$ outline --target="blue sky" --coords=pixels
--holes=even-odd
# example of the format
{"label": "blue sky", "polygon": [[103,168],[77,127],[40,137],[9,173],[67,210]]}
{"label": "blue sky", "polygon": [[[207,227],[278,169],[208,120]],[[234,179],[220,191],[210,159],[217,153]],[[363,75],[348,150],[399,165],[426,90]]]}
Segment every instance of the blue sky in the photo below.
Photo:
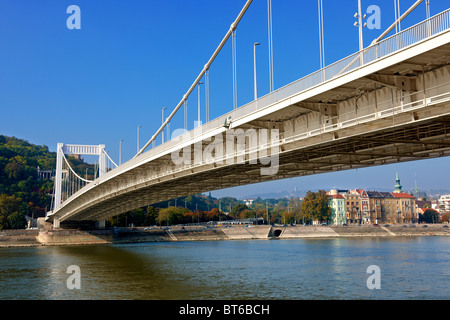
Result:
{"label": "blue sky", "polygon": [[[0,0],[0,134],[21,138],[40,145],[47,145],[53,152],[58,142],[84,144],[105,144],[110,156],[118,163],[119,142],[122,138],[122,163],[134,156],[137,148],[137,126],[141,124],[140,141],[141,147],[161,125],[161,107],[167,107],[166,115],[176,106],[202,69],[245,3],[245,0],[174,0],[170,1],[142,0],[56,0]],[[320,68],[317,0],[272,0],[273,27],[274,77],[275,88],[279,88]],[[311,189],[336,187],[392,187],[397,169],[407,190],[413,187],[415,173],[420,187],[428,188],[449,188],[448,158],[424,161],[320,175],[222,191],[219,196],[292,189]],[[257,49],[258,93],[263,95],[269,92],[267,29],[267,0],[254,0],[237,30],[237,66],[238,104],[243,105],[253,99],[253,42],[262,43]],[[358,30],[353,25],[358,0],[323,0],[324,10],[325,54],[326,64],[330,64],[358,51]],[[231,42],[228,42],[210,69],[210,120],[233,109]],[[366,46],[394,21],[394,0],[363,0],[363,10],[373,4],[381,8],[381,30],[364,29],[364,42]],[[81,30],[69,30],[65,24],[70,15],[66,11],[70,5],[77,5],[81,10]],[[425,3],[401,24],[405,28],[425,18]],[[190,129],[197,115],[197,91],[188,102]],[[448,0],[431,0],[431,15],[449,8]],[[182,128],[183,116],[181,111],[171,124],[171,129]],[[402,13],[416,0],[400,0]]]}

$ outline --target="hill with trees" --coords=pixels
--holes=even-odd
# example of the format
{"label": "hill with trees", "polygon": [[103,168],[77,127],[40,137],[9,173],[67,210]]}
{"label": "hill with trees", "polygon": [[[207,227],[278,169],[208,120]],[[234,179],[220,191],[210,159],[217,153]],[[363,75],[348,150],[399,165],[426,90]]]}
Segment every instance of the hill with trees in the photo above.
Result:
{"label": "hill with trees", "polygon": [[44,170],[50,170],[55,168],[56,158],[56,153],[50,152],[47,146],[39,146],[32,144],[25,140],[0,135],[0,229],[15,229],[25,227],[25,216],[36,217],[44,216],[51,203],[51,196],[53,189],[53,182],[50,180],[38,180],[37,171],[38,166]]}
{"label": "hill with trees", "polygon": [[[5,229],[20,229],[26,226],[26,216],[33,218],[41,217],[45,216],[46,210],[50,211],[53,191],[53,180],[40,180],[38,176],[38,167],[42,170],[48,170],[53,171],[56,166],[56,152],[49,151],[48,147],[31,144],[26,140],[0,135],[0,230]],[[94,166],[74,157],[68,157],[68,160],[76,172],[84,175],[87,171],[92,177],[94,173]]]}

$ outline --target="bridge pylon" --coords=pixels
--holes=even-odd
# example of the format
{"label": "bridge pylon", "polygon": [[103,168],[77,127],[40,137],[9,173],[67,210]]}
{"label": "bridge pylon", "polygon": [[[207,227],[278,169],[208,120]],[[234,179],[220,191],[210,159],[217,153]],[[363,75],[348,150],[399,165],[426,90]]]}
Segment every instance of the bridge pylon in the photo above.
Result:
{"label": "bridge pylon", "polygon": [[[105,174],[107,170],[106,160],[105,145],[102,144],[98,145],[81,145],[58,143],[57,151],[56,171],[54,189],[55,187],[55,194],[53,212],[57,211],[61,206],[63,201],[62,196],[63,174],[63,165],[66,160],[65,159],[64,154],[70,155],[74,154],[79,155],[92,155],[100,157],[98,162],[99,170],[99,177]],[[60,222],[58,218],[54,216],[53,223],[53,228],[60,228]],[[105,222],[100,220],[99,225],[104,227]],[[90,182],[90,181],[80,178],[86,182]]]}

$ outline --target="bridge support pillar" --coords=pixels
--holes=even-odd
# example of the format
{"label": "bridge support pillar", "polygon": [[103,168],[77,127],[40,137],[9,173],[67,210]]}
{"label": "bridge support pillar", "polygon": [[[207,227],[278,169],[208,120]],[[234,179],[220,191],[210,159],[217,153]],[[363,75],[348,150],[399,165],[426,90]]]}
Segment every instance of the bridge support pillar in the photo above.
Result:
{"label": "bridge support pillar", "polygon": [[53,221],[53,229],[59,229],[60,227],[60,222],[59,218],[55,217]]}
{"label": "bridge support pillar", "polygon": [[98,221],[98,223],[99,229],[105,229],[106,227],[106,220],[102,220]]}

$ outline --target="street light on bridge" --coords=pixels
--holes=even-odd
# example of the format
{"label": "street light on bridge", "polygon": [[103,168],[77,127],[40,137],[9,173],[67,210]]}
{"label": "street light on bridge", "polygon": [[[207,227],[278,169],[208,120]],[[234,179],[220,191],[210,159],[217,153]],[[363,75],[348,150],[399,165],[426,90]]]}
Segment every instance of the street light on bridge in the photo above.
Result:
{"label": "street light on bridge", "polygon": [[199,82],[198,85],[198,121],[197,126],[200,127],[201,123],[201,112],[200,108],[201,110],[200,104],[201,106],[200,97],[200,85],[204,83],[203,82]]}
{"label": "street light on bridge", "polygon": [[[162,109],[162,126],[164,123],[164,110],[168,108],[164,107]],[[161,131],[162,135],[162,143],[164,143],[164,129]]]}
{"label": "street light on bridge", "polygon": [[257,100],[257,80],[256,63],[256,46],[260,45],[260,43],[256,42],[254,44],[254,100]]}
{"label": "street light on bridge", "polygon": [[119,145],[119,167],[121,164],[122,148],[122,142],[125,140],[121,139]]}
{"label": "street light on bridge", "polygon": [[359,43],[360,59],[360,63],[362,66],[364,62],[363,53],[364,46],[363,39],[363,28],[367,26],[367,22],[363,24],[363,20],[366,19],[367,15],[366,14],[362,15],[362,9],[361,0],[358,0],[358,12],[354,14],[354,17],[359,20],[354,23],[354,26],[359,28]]}
{"label": "street light on bridge", "polygon": [[137,153],[139,153],[139,128],[143,127],[140,125],[138,125],[137,128]]}

